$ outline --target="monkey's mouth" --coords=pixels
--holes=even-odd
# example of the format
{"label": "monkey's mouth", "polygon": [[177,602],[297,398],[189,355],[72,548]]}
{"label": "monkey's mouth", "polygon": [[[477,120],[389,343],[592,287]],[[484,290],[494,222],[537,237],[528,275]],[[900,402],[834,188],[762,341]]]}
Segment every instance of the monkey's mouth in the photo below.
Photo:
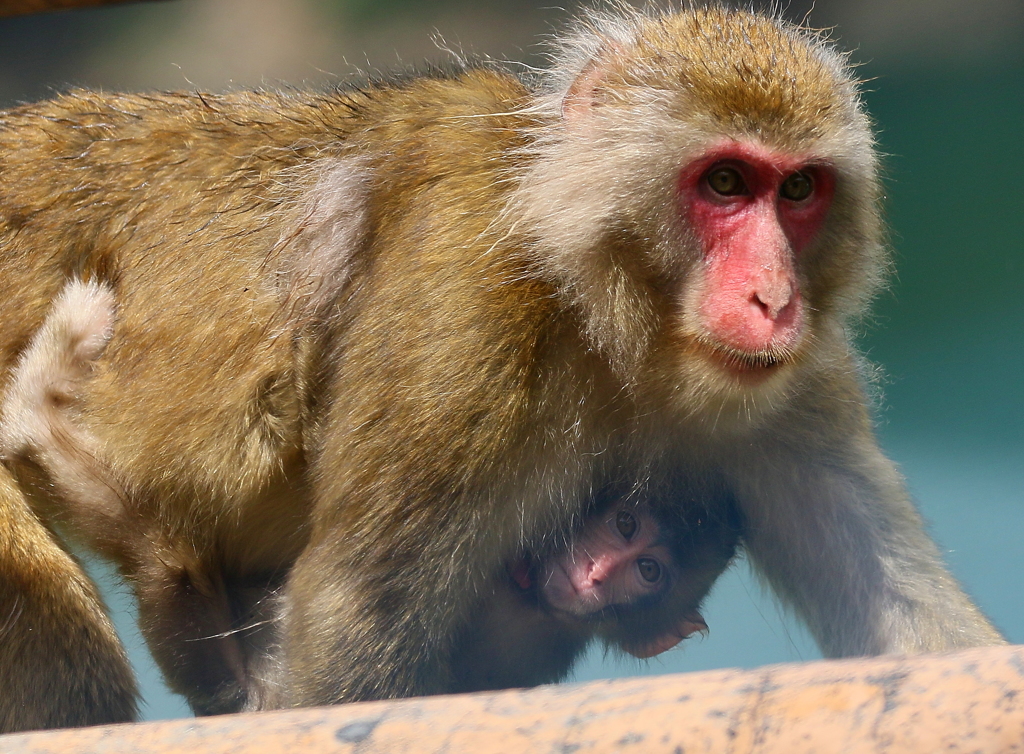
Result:
{"label": "monkey's mouth", "polygon": [[544,599],[550,609],[567,616],[578,618],[589,616],[602,606],[591,595],[581,594],[574,585],[569,575],[560,563],[556,563],[547,568],[541,578],[540,588]]}
{"label": "monkey's mouth", "polygon": [[741,379],[745,382],[762,380],[793,361],[796,355],[794,349],[787,347],[772,347],[754,352],[743,351],[709,339],[701,338],[696,344],[701,355],[725,372]]}

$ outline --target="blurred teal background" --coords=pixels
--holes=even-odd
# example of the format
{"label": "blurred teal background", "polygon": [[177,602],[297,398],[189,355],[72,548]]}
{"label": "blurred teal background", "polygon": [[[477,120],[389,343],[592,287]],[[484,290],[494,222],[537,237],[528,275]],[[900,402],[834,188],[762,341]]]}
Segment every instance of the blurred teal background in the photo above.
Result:
{"label": "blurred teal background", "polygon": [[[886,161],[887,209],[898,272],[860,334],[863,349],[881,370],[878,422],[884,448],[900,463],[921,510],[955,574],[1012,642],[1024,642],[1024,215],[1024,4],[1017,0],[817,0],[809,24],[835,28],[833,35],[859,64]],[[182,0],[0,20],[0,106],[35,99],[73,83],[110,89],[217,88],[285,82],[323,86],[363,71],[385,70],[467,52],[540,64],[537,36],[555,29],[566,12],[527,2],[424,2],[420,0]],[[741,560],[718,584],[704,611],[712,632],[648,663],[618,661],[595,649],[575,675],[580,680],[629,674],[675,672],[811,659],[821,656],[802,628],[772,600]],[[166,692],[134,628],[131,600],[108,574],[103,579],[121,631],[142,677],[148,719],[188,715],[184,702]],[[801,20],[811,3],[793,0],[785,14]]]}

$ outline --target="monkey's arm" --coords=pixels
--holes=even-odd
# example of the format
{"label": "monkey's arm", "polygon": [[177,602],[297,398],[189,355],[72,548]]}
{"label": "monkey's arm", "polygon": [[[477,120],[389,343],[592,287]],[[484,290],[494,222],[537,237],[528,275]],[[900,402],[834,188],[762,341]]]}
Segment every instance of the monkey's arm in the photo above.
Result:
{"label": "monkey's arm", "polygon": [[0,622],[0,733],[39,728],[103,724],[132,721],[136,714],[136,686],[129,663],[93,585],[72,557],[58,545],[50,534],[33,514],[6,467],[0,469]]}
{"label": "monkey's arm", "polygon": [[784,426],[769,442],[760,443],[734,472],[740,504],[744,515],[746,544],[751,557],[779,595],[795,607],[807,623],[826,656],[935,651],[1005,642],[944,567],[936,547],[928,536],[895,465],[881,453],[873,434],[861,390],[852,376],[837,384],[808,391],[804,400],[795,402]]}
{"label": "monkey's arm", "polygon": [[[395,470],[392,462],[378,468],[376,481],[354,471],[337,504],[320,513],[311,543],[292,570],[288,586],[284,644],[286,704],[307,705],[449,692],[455,683],[450,662],[453,641],[482,590],[519,541],[520,531],[509,522],[516,506],[503,506],[483,493],[464,488],[435,466],[438,482],[435,495],[423,495],[423,475],[414,468]],[[373,498],[369,510],[360,510],[369,498]],[[452,451],[440,447],[439,456]]]}
{"label": "monkey's arm", "polygon": [[[582,380],[571,371],[590,368],[585,357],[556,362],[540,354],[573,328],[552,315],[551,297],[538,295],[528,280],[487,287],[464,283],[463,273],[478,279],[509,279],[501,270],[474,272],[460,267],[488,263],[485,255],[465,253],[454,260],[442,258],[446,274],[431,275],[429,285],[385,267],[352,304],[363,312],[341,335],[331,360],[336,378],[312,462],[315,508],[311,541],[290,575],[284,645],[287,687],[296,705],[439,693],[452,690],[451,645],[486,586],[523,545],[566,528],[578,511],[594,454],[580,414]],[[516,297],[500,317],[481,317],[480,308],[495,305],[491,296]],[[390,261],[425,266],[432,260],[401,253]],[[387,313],[399,301],[416,309],[398,317]],[[437,298],[424,299],[419,290],[430,290]],[[409,212],[409,222],[425,222]]]}
{"label": "monkey's arm", "polygon": [[[439,693],[452,690],[451,643],[488,582],[537,531],[559,530],[571,516],[572,496],[531,487],[532,470],[548,463],[571,466],[572,448],[535,447],[545,437],[566,437],[566,433],[529,433],[529,397],[513,375],[517,366],[495,357],[494,345],[467,350],[482,360],[474,365],[438,357],[408,372],[397,354],[416,354],[416,347],[396,347],[393,342],[363,339],[363,343],[391,359],[390,368],[365,353],[338,366],[343,378],[323,431],[325,442],[313,469],[319,480],[311,542],[292,570],[287,591],[289,612],[285,628],[285,685],[297,705]],[[435,353],[452,345],[429,335],[429,318],[417,318],[415,332],[426,332]],[[472,379],[459,379],[439,373],[453,366]],[[367,372],[378,377],[373,391],[353,387],[370,384]]]}

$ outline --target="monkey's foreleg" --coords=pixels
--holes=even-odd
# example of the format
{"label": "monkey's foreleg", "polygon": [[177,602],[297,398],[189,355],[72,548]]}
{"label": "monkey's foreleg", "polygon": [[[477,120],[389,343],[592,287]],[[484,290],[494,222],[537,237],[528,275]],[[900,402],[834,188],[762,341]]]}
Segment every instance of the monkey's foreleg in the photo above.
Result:
{"label": "monkey's foreleg", "polygon": [[[362,443],[329,455],[335,475],[319,491],[322,506],[315,518],[310,544],[292,568],[286,590],[288,609],[282,625],[283,673],[281,683],[288,705],[299,706],[448,693],[454,689],[452,658],[454,641],[468,621],[481,593],[522,541],[518,508],[486,494],[470,483],[460,487],[453,472],[462,468],[455,459],[425,470],[413,454],[394,454],[382,464]],[[431,487],[426,483],[429,473],[441,480]],[[355,462],[345,468],[343,459]]]}
{"label": "monkey's foreleg", "polygon": [[[450,577],[428,575],[430,565],[396,553],[396,559],[347,559],[328,543],[308,549],[292,570],[287,593],[290,608],[284,623],[282,684],[288,706],[300,706],[447,693],[453,685],[449,663],[453,639],[468,609],[468,584],[461,596],[451,587],[467,581],[453,567]],[[466,577],[472,581],[472,571],[465,567]]]}
{"label": "monkey's foreleg", "polygon": [[[1005,642],[944,567],[935,544],[929,538],[894,465],[878,449],[861,400],[835,401],[794,419],[769,442],[760,443],[733,471],[735,488],[744,516],[747,551],[777,592],[799,610],[826,656],[930,652]],[[820,395],[860,395],[855,387],[842,386]]]}

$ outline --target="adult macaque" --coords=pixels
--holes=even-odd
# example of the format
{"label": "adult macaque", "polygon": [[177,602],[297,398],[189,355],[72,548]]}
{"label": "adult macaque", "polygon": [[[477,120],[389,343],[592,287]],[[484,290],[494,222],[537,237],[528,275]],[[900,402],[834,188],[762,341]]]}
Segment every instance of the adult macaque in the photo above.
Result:
{"label": "adult macaque", "polygon": [[877,449],[847,332],[885,268],[873,138],[846,61],[813,32],[745,12],[708,8],[661,16],[592,17],[565,37],[552,70],[536,83],[488,66],[340,92],[118,95],[78,91],[0,116],[0,350],[9,375],[69,278],[107,282],[116,292],[118,323],[75,404],[77,432],[116,493],[96,502],[74,494],[75,481],[10,432],[0,483],[0,608],[6,638],[0,645],[0,724],[6,728],[130,719],[135,689],[95,592],[53,533],[61,530],[117,561],[139,594],[141,623],[173,687],[188,684],[175,643],[193,635],[160,600],[162,582],[126,555],[135,537],[156,538],[184,588],[202,590],[287,573],[280,643],[254,706],[304,705],[442,692],[457,687],[453,656],[479,594],[522,552],[542,552],[579,521],[599,490],[629,487],[654,510],[688,506],[692,490],[722,490],[702,502],[736,499],[745,549],[782,599],[797,609],[827,655],[928,651],[1003,641],[944,569],[893,465]]}

